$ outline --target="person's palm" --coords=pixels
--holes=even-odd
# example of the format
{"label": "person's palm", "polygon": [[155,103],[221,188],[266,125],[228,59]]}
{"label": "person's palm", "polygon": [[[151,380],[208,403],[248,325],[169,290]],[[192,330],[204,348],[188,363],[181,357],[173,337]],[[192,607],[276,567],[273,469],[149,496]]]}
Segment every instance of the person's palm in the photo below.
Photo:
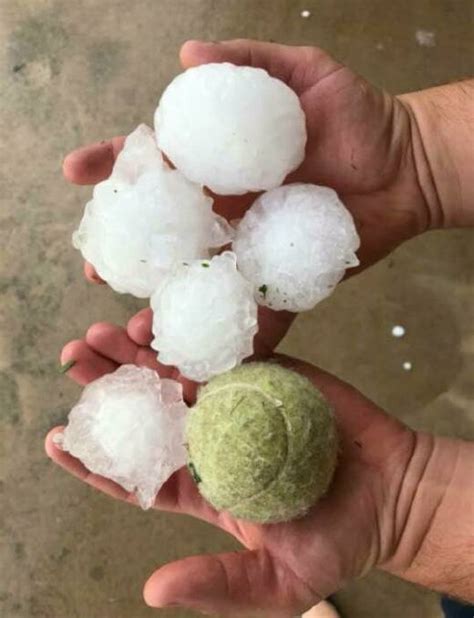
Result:
{"label": "person's palm", "polygon": [[[298,95],[307,119],[308,139],[304,163],[287,180],[329,185],[338,192],[354,217],[361,239],[361,247],[358,253],[362,269],[384,256],[405,240],[426,229],[428,223],[427,210],[417,179],[412,152],[411,124],[408,112],[399,100],[377,89],[319,49],[310,47],[291,47],[268,43],[239,40],[221,43],[187,42],[181,50],[181,60],[184,68],[210,62],[227,62],[264,68],[273,76],[285,81]],[[109,176],[117,153],[122,149],[124,138],[119,137],[74,151],[65,159],[64,172],[69,181],[81,184],[94,184]],[[274,312],[263,309],[260,316],[260,332],[256,341],[257,354],[264,354],[274,349],[290,325],[293,315],[285,312]],[[215,197],[215,210],[232,220],[241,217],[252,201],[255,195],[233,197]],[[131,336],[140,331],[137,343],[148,344],[150,337],[150,311],[138,314],[130,332]],[[93,280],[99,279],[92,267],[86,264],[86,275]]]}
{"label": "person's palm", "polygon": [[[372,567],[389,561],[397,545],[394,523],[398,497],[406,468],[413,450],[415,437],[407,428],[388,416],[349,385],[309,365],[287,358],[279,358],[281,362],[304,374],[323,392],[335,411],[340,438],[340,459],[335,479],[328,494],[304,518],[287,523],[263,526],[234,519],[226,513],[218,513],[201,497],[188,471],[183,468],[166,483],[157,500],[157,508],[191,515],[206,520],[235,536],[247,550],[220,555],[194,556],[165,566],[154,573],[145,586],[145,599],[150,605],[158,607],[175,604],[221,615],[294,616],[338,589],[347,581],[364,573]],[[124,364],[139,361],[159,370],[152,352],[137,346],[122,330],[110,325],[98,324],[88,331],[88,342],[74,342],[65,347],[64,355],[74,354],[82,361],[72,370],[75,380],[84,384],[115,368],[119,353]],[[53,435],[61,428],[55,428],[47,438],[47,452],[54,461],[89,484],[117,498],[135,502],[134,498],[113,482],[88,472],[81,463],[54,446]],[[194,401],[196,387],[188,382],[186,392],[188,400]]]}

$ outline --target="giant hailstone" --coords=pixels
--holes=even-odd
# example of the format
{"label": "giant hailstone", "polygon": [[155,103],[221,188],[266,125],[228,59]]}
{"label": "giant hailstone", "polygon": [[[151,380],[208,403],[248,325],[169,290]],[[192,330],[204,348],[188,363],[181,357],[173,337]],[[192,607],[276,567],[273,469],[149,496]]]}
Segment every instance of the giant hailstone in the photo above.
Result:
{"label": "giant hailstone", "polygon": [[177,366],[182,374],[190,379],[201,382],[213,376],[231,369],[253,353],[253,338],[257,331],[257,308],[251,284],[237,271],[235,256],[230,252],[225,252],[209,261],[195,261],[181,264],[166,278],[151,298],[154,339],[151,346],[159,352],[158,359],[163,364]]}
{"label": "giant hailstone", "polygon": [[352,216],[331,188],[308,184],[296,183],[283,186],[263,194],[256,200],[239,223],[232,249],[237,257],[238,268],[247,279],[253,283],[256,297],[259,303],[277,310],[287,310],[297,312],[311,309],[316,304],[331,294],[336,285],[342,278],[347,268],[357,266],[359,262],[355,253],[360,243]]}
{"label": "giant hailstone", "polygon": [[218,194],[241,194],[251,191],[267,190],[280,185],[288,174],[299,166],[304,157],[306,140],[305,116],[296,94],[285,84],[261,69],[224,63],[211,63],[189,69],[175,78],[163,93],[155,114],[155,127],[158,145],[177,168],[189,179],[206,186]]}
{"label": "giant hailstone", "polygon": [[86,468],[92,472],[113,480],[129,492],[134,492],[142,508],[147,509],[153,505],[158,491],[169,477],[186,463],[186,454],[184,434],[188,408],[183,401],[182,388],[177,381],[166,379],[160,379],[157,373],[148,368],[131,365],[123,365],[113,373],[105,375],[86,386],[79,401],[69,414],[69,420],[63,434],[57,434],[55,441],[61,448],[82,461]]}
{"label": "giant hailstone", "polygon": [[81,251],[84,258],[94,266],[98,274],[117,292],[132,294],[140,298],[150,297],[161,279],[179,260],[209,257],[209,250],[227,244],[232,236],[231,229],[225,220],[212,212],[212,199],[204,194],[201,187],[187,180],[179,171],[171,169],[164,161],[157,147],[153,131],[144,125],[140,125],[126,140],[124,147],[117,159],[110,177],[95,187],[92,200],[87,204],[83,218],[78,229],[73,236],[73,245]]}

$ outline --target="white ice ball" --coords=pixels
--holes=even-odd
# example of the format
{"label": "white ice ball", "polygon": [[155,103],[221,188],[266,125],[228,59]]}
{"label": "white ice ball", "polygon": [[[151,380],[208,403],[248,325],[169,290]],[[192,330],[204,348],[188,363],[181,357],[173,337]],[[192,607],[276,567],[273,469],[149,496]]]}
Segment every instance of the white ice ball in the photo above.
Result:
{"label": "white ice ball", "polygon": [[162,277],[180,260],[210,257],[209,249],[222,246],[229,242],[232,236],[232,230],[225,220],[212,212],[212,199],[204,194],[201,186],[189,181],[178,170],[173,170],[165,164],[157,147],[153,131],[142,124],[127,138],[123,149],[119,155],[110,178],[95,187],[92,200],[87,204],[83,218],[78,229],[73,235],[73,244],[94,267],[102,279],[118,292],[132,294],[140,298],[147,298],[153,293]]}
{"label": "white ice ball", "polygon": [[155,128],[159,146],[178,169],[189,179],[206,186],[218,194],[241,194],[251,191],[267,190],[280,185],[288,174],[299,166],[304,157],[306,138],[305,116],[296,93],[281,81],[272,77],[263,69],[235,66],[229,63],[211,63],[189,69],[175,78],[164,92],[155,114]]}
{"label": "white ice ball", "polygon": [[253,283],[258,302],[276,310],[287,310],[297,312],[311,309],[316,304],[328,296],[343,276],[347,268],[356,266],[359,262],[355,253],[360,243],[352,216],[332,189],[314,185],[297,183],[279,187],[260,196],[246,213],[238,226],[233,246],[239,269],[246,278]]}
{"label": "white ice ball", "polygon": [[153,310],[153,332],[155,337],[151,345],[159,352],[158,358],[161,363],[177,366],[183,375],[195,381],[206,381],[212,376],[229,370],[253,353],[253,338],[257,331],[257,308],[251,284],[237,271],[235,257],[232,252],[226,252],[207,261],[195,261],[183,264],[167,277],[151,299],[151,306]]}
{"label": "white ice ball", "polygon": [[182,388],[177,381],[166,379],[160,379],[157,373],[148,368],[124,365],[111,374],[105,375],[86,386],[79,401],[70,412],[67,426],[55,441],[66,451],[83,462],[86,468],[92,472],[113,480],[129,492],[134,492],[142,508],[147,509],[153,505],[158,492],[167,479],[187,462],[184,433],[188,408],[183,401]]}

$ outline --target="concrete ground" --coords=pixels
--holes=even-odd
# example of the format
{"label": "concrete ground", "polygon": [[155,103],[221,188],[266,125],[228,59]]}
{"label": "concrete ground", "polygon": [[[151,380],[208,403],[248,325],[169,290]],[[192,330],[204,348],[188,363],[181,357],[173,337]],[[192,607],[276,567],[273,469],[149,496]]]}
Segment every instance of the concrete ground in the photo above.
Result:
{"label": "concrete ground", "polygon": [[[177,557],[236,546],[224,534],[189,518],[142,512],[91,491],[52,465],[43,454],[43,437],[49,427],[64,419],[80,389],[56,372],[58,352],[66,341],[81,335],[90,323],[104,319],[123,323],[141,304],[133,300],[87,284],[82,277],[82,263],[68,240],[91,190],[68,187],[60,176],[63,155],[80,144],[132,130],[140,121],[150,121],[161,90],[178,69],[177,47],[188,38],[254,37],[292,43],[319,44],[379,85],[398,93],[465,77],[473,72],[471,0],[168,0],[1,0],[0,7],[0,200],[0,337],[1,525],[3,532],[0,584],[0,615],[6,618],[148,618],[155,614],[141,602],[141,585],[154,568]],[[299,319],[281,349],[316,363],[347,380],[411,425],[449,435],[474,437],[474,421],[472,413],[474,350],[472,293],[473,233],[469,231],[435,232],[408,243],[371,270],[344,284],[333,297]],[[376,572],[338,594],[339,605],[347,618],[439,618],[437,596]],[[418,28],[435,32],[435,46],[421,47],[414,38]],[[399,323],[407,328],[406,338],[397,341],[390,336],[391,326]],[[195,614],[174,609],[163,615],[184,618]],[[406,359],[414,364],[411,373],[401,370]],[[306,20],[299,15],[304,8],[312,12]]]}

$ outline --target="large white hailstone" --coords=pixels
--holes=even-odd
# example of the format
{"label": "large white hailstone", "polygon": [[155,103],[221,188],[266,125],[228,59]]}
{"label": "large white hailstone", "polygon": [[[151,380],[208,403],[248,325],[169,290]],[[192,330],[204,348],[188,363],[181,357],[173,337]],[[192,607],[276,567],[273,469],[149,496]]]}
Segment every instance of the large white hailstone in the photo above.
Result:
{"label": "large white hailstone", "polygon": [[288,174],[299,166],[304,157],[306,140],[305,116],[296,93],[281,81],[272,77],[263,69],[235,66],[229,63],[211,63],[189,69],[175,78],[164,92],[155,114],[155,129],[159,146],[178,169],[189,179],[206,186],[218,194],[241,194],[251,191],[267,190],[280,185]]}
{"label": "large white hailstone", "polygon": [[230,252],[225,252],[209,261],[196,261],[183,264],[167,277],[151,299],[151,306],[153,310],[153,332],[155,336],[151,346],[159,352],[158,358],[161,363],[177,366],[184,376],[199,382],[206,381],[212,376],[229,370],[253,353],[253,338],[257,331],[257,304],[254,298],[251,284],[237,271],[235,256]]}
{"label": "large white hailstone", "polygon": [[87,204],[83,218],[78,229],[73,235],[73,244],[94,267],[102,279],[118,292],[132,294],[140,298],[148,298],[156,288],[162,276],[168,272],[174,264],[182,260],[209,257],[209,249],[219,247],[229,242],[232,236],[231,229],[227,222],[212,211],[212,199],[203,194],[202,187],[188,181],[178,170],[173,170],[164,162],[156,144],[153,131],[142,124],[126,139],[124,147],[118,157],[110,178],[94,187],[93,200]]}
{"label": "large white hailstone", "polygon": [[55,442],[82,462],[89,471],[113,480],[129,492],[134,492],[143,509],[150,508],[154,503],[157,493],[168,478],[186,463],[186,455],[184,431],[188,408],[183,401],[182,388],[177,381],[166,379],[160,379],[157,373],[147,368],[130,365],[123,365],[113,373],[103,376],[86,386],[79,401],[70,412],[68,424],[63,433],[56,436]]}
{"label": "large white hailstone", "polygon": [[336,285],[342,278],[347,268],[357,266],[359,262],[355,253],[360,243],[352,216],[331,188],[309,184],[296,183],[277,188],[260,196],[246,213],[238,226],[233,246],[239,269],[245,277],[253,283],[258,302],[276,310],[287,310],[295,312],[308,310],[332,293]]}

